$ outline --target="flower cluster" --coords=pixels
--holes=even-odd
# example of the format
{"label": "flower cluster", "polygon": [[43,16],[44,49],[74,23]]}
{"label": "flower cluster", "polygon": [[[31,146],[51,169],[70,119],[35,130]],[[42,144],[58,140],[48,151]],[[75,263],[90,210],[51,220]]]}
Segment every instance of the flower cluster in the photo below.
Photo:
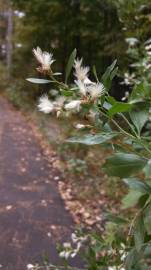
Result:
{"label": "flower cluster", "polygon": [[37,69],[40,73],[44,73],[50,71],[51,71],[51,67],[52,63],[56,60],[53,59],[53,55],[50,53],[46,52],[42,52],[42,50],[38,47],[35,49],[33,49],[33,53],[37,60],[40,64],[40,65]]}
{"label": "flower cluster", "polygon": [[96,83],[91,81],[88,77],[89,67],[85,66],[87,67],[82,66],[82,59],[77,59],[74,64],[75,72],[74,74],[76,78],[75,83],[78,86],[81,96],[85,98],[88,97],[92,100],[96,100],[97,98],[101,96],[105,93],[105,89],[102,83]]}
{"label": "flower cluster", "polygon": [[[43,95],[39,100],[38,109],[43,112],[47,114],[49,113],[56,112],[57,116],[58,116],[62,113],[60,112],[66,111],[79,112],[83,104],[97,103],[98,99],[103,95],[105,94],[105,89],[102,83],[98,82],[93,82],[89,79],[88,75],[89,71],[89,67],[85,66],[83,66],[82,62],[84,61],[81,59],[76,59],[73,66],[74,68],[75,84],[77,92],[73,91],[73,95],[68,98],[63,96],[61,91],[59,90],[61,93],[61,95],[54,101],[49,100],[47,95]],[[51,71],[51,65],[54,61],[53,56],[51,53],[46,52],[42,52],[42,51],[38,46],[37,49],[33,49],[33,52],[36,58],[41,65],[42,66],[38,67],[38,71],[42,72],[42,73]],[[69,90],[68,86],[63,85],[64,90]],[[61,86],[61,83],[58,84]]]}
{"label": "flower cluster", "polygon": [[73,258],[77,255],[85,241],[87,240],[87,236],[79,236],[75,233],[72,233],[71,237],[73,245],[75,245],[75,247],[72,246],[70,242],[67,242],[63,244],[63,249],[59,254],[60,257],[65,259],[67,260],[69,258]]}

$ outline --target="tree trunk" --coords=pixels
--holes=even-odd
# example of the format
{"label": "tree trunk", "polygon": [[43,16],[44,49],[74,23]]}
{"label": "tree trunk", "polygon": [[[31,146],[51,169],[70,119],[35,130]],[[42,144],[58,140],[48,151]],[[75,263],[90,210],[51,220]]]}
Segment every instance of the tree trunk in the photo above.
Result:
{"label": "tree trunk", "polygon": [[11,76],[11,72],[12,60],[12,48],[13,50],[12,44],[12,40],[13,24],[13,12],[11,7],[10,7],[7,12],[7,25],[6,42],[6,59],[8,74],[8,78],[12,77]]}

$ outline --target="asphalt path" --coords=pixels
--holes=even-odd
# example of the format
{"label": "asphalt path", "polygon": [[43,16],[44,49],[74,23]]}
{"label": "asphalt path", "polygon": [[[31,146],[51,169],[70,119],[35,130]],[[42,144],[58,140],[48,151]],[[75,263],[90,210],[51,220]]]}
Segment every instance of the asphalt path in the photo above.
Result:
{"label": "asphalt path", "polygon": [[70,237],[74,224],[72,218],[66,209],[58,191],[56,179],[61,177],[60,172],[56,169],[54,165],[56,157],[53,153],[48,162],[42,149],[25,117],[20,112],[13,108],[11,104],[4,98],[0,96],[0,266],[2,270],[25,270],[27,265],[37,262],[42,262],[45,257],[48,257],[50,262],[54,264],[59,263],[59,260],[56,249],[56,244],[61,241],[67,241]]}

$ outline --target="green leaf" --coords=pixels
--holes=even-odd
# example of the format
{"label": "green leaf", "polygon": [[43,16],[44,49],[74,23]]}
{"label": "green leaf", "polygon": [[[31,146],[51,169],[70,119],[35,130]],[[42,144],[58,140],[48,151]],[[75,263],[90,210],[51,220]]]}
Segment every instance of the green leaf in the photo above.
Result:
{"label": "green leaf", "polygon": [[106,70],[101,79],[103,83],[107,90],[109,90],[111,86],[111,82],[113,78],[116,74],[118,69],[116,68],[115,68],[117,61],[116,59]]}
{"label": "green leaf", "polygon": [[133,105],[131,104],[119,102],[117,102],[109,109],[108,114],[110,117],[111,117],[116,114],[119,113],[129,111],[132,107]]}
{"label": "green leaf", "polygon": [[59,72],[55,72],[57,73],[53,73],[53,76],[61,76],[63,74]]}
{"label": "green leaf", "polygon": [[143,97],[144,96],[143,92],[144,94],[144,84],[142,83],[139,84],[134,86],[134,87],[130,95],[129,100],[130,101],[131,99],[131,101],[138,98]]}
{"label": "green leaf", "polygon": [[107,68],[105,72],[102,77],[103,82],[104,81],[109,77],[111,73],[114,69],[116,65],[117,61],[118,60],[114,60],[112,64],[108,67]]}
{"label": "green leaf", "polygon": [[65,83],[67,83],[68,79],[72,69],[74,62],[77,52],[77,51],[78,50],[74,49],[69,58],[66,68]]}
{"label": "green leaf", "polygon": [[151,158],[147,163],[147,164],[144,168],[143,170],[145,174],[146,177],[150,177],[151,175]]}
{"label": "green leaf", "polygon": [[143,218],[143,214],[140,214],[136,221],[134,228],[134,238],[136,249],[139,252],[141,249],[144,242],[145,232],[145,230]]}
{"label": "green leaf", "polygon": [[144,125],[148,119],[149,115],[149,106],[148,104],[140,103],[138,104],[140,105],[135,106],[135,109],[130,112],[130,117],[138,132],[140,134],[141,131]]}
{"label": "green leaf", "polygon": [[113,223],[117,224],[121,225],[119,224],[123,224],[127,223],[127,220],[123,218],[113,215],[109,213],[107,213],[106,215],[105,213],[105,218],[109,221]]}
{"label": "green leaf", "polygon": [[69,90],[64,90],[62,89],[61,91],[62,95],[67,96],[65,97],[73,96],[73,91]]}
{"label": "green leaf", "polygon": [[97,82],[99,82],[99,80],[97,74],[96,68],[97,67],[93,66],[93,73]]}
{"label": "green leaf", "polygon": [[134,270],[134,269],[136,270],[135,266],[137,265],[139,259],[139,255],[134,247],[128,254],[127,258],[126,256],[125,269],[128,270]]}
{"label": "green leaf", "polygon": [[136,205],[139,201],[139,200],[142,195],[142,193],[138,191],[132,190],[130,190],[128,194],[122,199],[122,209],[126,209]]}
{"label": "green leaf", "polygon": [[33,78],[27,78],[26,80],[32,83],[39,84],[47,84],[53,81],[45,79]]}
{"label": "green leaf", "polygon": [[101,144],[109,140],[110,140],[116,136],[117,136],[117,133],[113,132],[115,133],[103,133],[95,135],[89,134],[91,135],[85,135],[82,137],[75,137],[67,139],[66,141],[72,143],[79,143],[88,145],[92,145]]}
{"label": "green leaf", "polygon": [[144,211],[144,224],[148,234],[151,234],[151,205],[150,205],[147,207],[146,208]]}
{"label": "green leaf", "polygon": [[123,180],[126,184],[127,185],[128,185],[130,189],[136,190],[142,193],[144,193],[151,194],[151,187],[147,184],[144,182],[137,180],[139,179],[133,178],[128,178]]}
{"label": "green leaf", "polygon": [[111,80],[113,80],[113,79],[116,75],[118,71],[118,67],[116,67],[112,72],[110,76]]}
{"label": "green leaf", "polygon": [[109,175],[112,176],[127,177],[141,170],[146,164],[146,160],[143,158],[134,154],[121,153],[117,153],[112,156],[108,158],[107,158],[106,162],[103,166],[103,170]]}

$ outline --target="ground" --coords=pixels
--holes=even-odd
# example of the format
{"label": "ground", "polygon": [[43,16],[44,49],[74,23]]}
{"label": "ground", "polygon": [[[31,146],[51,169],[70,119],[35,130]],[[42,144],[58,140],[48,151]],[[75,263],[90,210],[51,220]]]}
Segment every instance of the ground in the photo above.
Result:
{"label": "ground", "polygon": [[64,203],[60,196],[58,189],[57,181],[62,177],[59,171],[56,167],[56,157],[53,151],[48,161],[33,132],[25,117],[18,111],[13,108],[5,98],[0,97],[0,159],[0,241],[1,245],[0,252],[0,259],[1,269],[8,270],[25,270],[27,264],[42,261],[42,256],[47,255],[52,263],[58,263],[58,258],[55,246],[57,242],[69,239],[70,235],[73,230],[74,224],[72,217],[64,207]]}

